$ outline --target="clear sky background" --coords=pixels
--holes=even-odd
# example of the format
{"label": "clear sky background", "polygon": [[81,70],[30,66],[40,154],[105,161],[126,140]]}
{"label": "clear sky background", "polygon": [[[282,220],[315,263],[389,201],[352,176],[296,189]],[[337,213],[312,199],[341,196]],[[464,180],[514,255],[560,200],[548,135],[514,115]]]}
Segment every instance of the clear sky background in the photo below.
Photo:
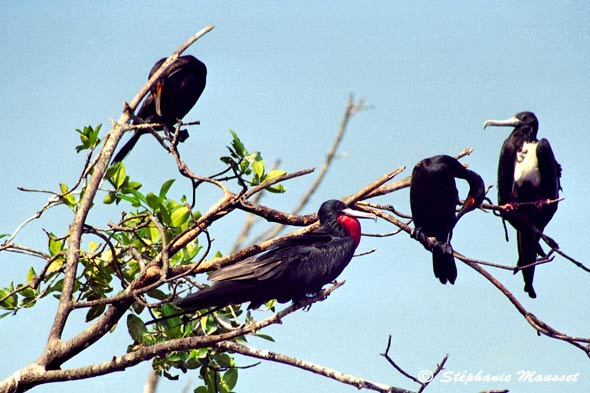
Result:
{"label": "clear sky background", "polygon": [[[74,129],[102,123],[104,132],[145,81],[153,62],[173,51],[199,29],[213,22],[217,28],[188,50],[208,65],[208,83],[201,100],[185,120],[202,120],[180,150],[202,175],[222,169],[219,159],[230,140],[229,128],[237,131],[249,149],[261,151],[268,162],[281,158],[283,168],[290,171],[320,165],[337,129],[350,92],[372,107],[353,118],[341,149],[343,154],[305,212],[314,212],[323,200],[348,195],[386,172],[405,164],[408,176],[417,160],[437,154],[455,154],[471,146],[475,153],[465,160],[490,185],[495,185],[499,149],[510,128],[481,129],[484,119],[505,119],[522,110],[534,110],[540,121],[539,137],[548,137],[563,168],[562,186],[565,199],[546,231],[567,253],[589,264],[588,199],[590,174],[588,132],[590,101],[590,2],[492,2],[488,1],[410,2],[253,2],[62,2],[2,1],[0,17],[0,98],[2,181],[0,232],[11,232],[43,204],[47,196],[18,192],[16,186],[50,189],[75,181],[84,158],[74,152],[79,139]],[[432,275],[431,255],[404,233],[387,239],[363,238],[359,251],[377,247],[375,254],[354,259],[341,277],[348,281],[326,301],[289,317],[267,331],[277,342],[251,341],[254,347],[271,349],[374,381],[416,390],[417,386],[396,372],[380,356],[391,333],[394,359],[411,373],[432,368],[448,353],[447,371],[512,376],[512,382],[472,384],[433,382],[428,392],[470,392],[506,388],[514,392],[590,391],[590,361],[580,350],[560,341],[538,336],[498,290],[460,261],[456,285],[443,287]],[[531,301],[522,290],[522,277],[503,270],[492,271],[531,312],[560,331],[589,338],[590,276],[558,256],[553,263],[538,267],[534,283],[539,298]],[[36,359],[43,349],[58,301],[46,298],[36,307],[0,321],[0,380]],[[454,232],[453,246],[467,256],[508,265],[516,264],[515,232],[510,229],[511,242],[505,243],[501,220],[477,210],[464,218]],[[353,392],[357,389],[282,365],[267,363],[240,372],[237,392]],[[162,182],[176,175],[173,163],[152,139],[143,138],[126,161],[128,172],[148,190],[157,190]],[[143,364],[127,371],[86,381],[41,386],[36,392],[141,392],[150,366]],[[63,234],[71,215],[66,208],[54,210],[15,239],[42,249],[47,242],[41,228]],[[67,366],[98,362],[123,353],[131,340],[123,327]],[[1,285],[23,280],[29,266],[40,262],[2,253]],[[265,198],[266,205],[288,210],[312,181],[311,177],[287,183],[288,194]],[[578,382],[567,384],[517,382],[519,369],[546,374],[580,374]],[[225,253],[233,243],[232,231],[241,224],[230,217],[212,227],[216,247]],[[158,392],[177,392],[198,378],[196,372],[182,376],[179,382],[162,382]],[[409,212],[408,189],[378,200]],[[382,222],[363,222],[364,232],[377,233],[395,229]],[[179,180],[170,192],[178,197],[188,192],[188,185]],[[100,226],[117,217],[93,215],[91,221]],[[67,326],[70,335],[82,328],[82,317]],[[200,195],[203,207],[216,196]],[[241,366],[255,361],[239,358]],[[496,202],[496,187],[490,193]]]}

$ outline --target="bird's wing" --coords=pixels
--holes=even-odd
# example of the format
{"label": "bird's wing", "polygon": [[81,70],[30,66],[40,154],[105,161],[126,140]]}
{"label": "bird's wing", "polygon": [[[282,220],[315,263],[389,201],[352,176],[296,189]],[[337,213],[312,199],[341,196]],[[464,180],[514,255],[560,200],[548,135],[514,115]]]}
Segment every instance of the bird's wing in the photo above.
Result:
{"label": "bird's wing", "polygon": [[302,260],[306,259],[306,254],[311,251],[311,244],[315,245],[327,243],[334,238],[323,228],[321,227],[314,231],[287,239],[281,242],[261,255],[248,258],[232,265],[224,267],[214,272],[209,276],[209,280],[214,281],[237,280],[265,280],[275,278],[280,275],[285,271],[286,265],[291,263],[296,260]]}
{"label": "bird's wing", "polygon": [[560,164],[556,160],[548,140],[546,139],[542,139],[538,142],[536,151],[538,160],[538,164],[541,177],[541,197],[544,199],[554,199],[558,198],[559,191],[561,188],[560,184],[561,168]]}
{"label": "bird's wing", "polygon": [[137,111],[136,116],[140,118],[145,121],[148,121],[149,118],[156,115],[156,112],[154,98],[150,91],[148,93],[143,102],[139,110]]}
{"label": "bird's wing", "polygon": [[155,63],[149,73],[148,79],[159,69],[166,59],[167,58],[161,58]]}
{"label": "bird's wing", "polygon": [[455,223],[455,209],[459,200],[454,178],[457,167],[464,167],[452,157],[440,155],[426,159],[416,165],[412,173],[410,192],[410,204],[415,226],[429,236],[435,236],[442,241],[446,240]]}
{"label": "bird's wing", "polygon": [[513,142],[511,138],[509,138],[504,143],[501,150],[498,169],[498,203],[501,205],[513,201],[514,199],[512,192],[514,181],[514,175],[516,152],[517,147]]}

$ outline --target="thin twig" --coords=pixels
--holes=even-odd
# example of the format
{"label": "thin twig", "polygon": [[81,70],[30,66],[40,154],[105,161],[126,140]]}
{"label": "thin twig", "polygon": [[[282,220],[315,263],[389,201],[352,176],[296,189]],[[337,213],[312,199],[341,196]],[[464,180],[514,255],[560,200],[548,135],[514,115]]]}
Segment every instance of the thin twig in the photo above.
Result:
{"label": "thin twig", "polygon": [[[291,214],[298,215],[305,207],[324,179],[334,159],[345,134],[350,119],[357,113],[364,108],[364,100],[360,99],[355,105],[353,97],[351,94],[347,103],[343,117],[331,147],[326,154],[325,159],[319,172],[317,177],[307,191],[301,198],[297,205],[292,209]],[[272,229],[262,234],[253,241],[255,242],[269,239],[278,235],[285,226],[281,224],[276,226]]]}

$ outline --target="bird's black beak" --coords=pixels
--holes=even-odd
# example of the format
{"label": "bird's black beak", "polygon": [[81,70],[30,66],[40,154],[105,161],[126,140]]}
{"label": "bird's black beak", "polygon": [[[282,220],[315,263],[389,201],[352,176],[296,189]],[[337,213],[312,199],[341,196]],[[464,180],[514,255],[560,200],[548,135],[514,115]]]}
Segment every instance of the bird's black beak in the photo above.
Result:
{"label": "bird's black beak", "polygon": [[515,127],[519,125],[521,121],[516,117],[514,116],[510,118],[505,120],[486,120],[483,124],[484,131],[488,126],[499,126],[503,127],[510,126]]}
{"label": "bird's black beak", "polygon": [[458,213],[456,218],[456,222],[457,221],[465,214],[475,209],[476,202],[474,197],[468,196],[464,202],[462,207]]}
{"label": "bird's black beak", "polygon": [[377,216],[371,213],[363,212],[351,209],[352,208],[346,208],[341,211],[342,214],[352,217],[359,218],[365,218],[372,219],[376,221],[377,220]]}

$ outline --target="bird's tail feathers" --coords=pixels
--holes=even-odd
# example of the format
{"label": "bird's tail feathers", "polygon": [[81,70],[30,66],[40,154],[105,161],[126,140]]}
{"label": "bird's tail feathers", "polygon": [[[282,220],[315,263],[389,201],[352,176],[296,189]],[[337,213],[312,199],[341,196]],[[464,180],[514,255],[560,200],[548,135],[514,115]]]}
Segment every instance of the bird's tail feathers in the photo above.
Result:
{"label": "bird's tail feathers", "polygon": [[200,290],[193,294],[185,297],[176,301],[175,305],[187,311],[199,310],[212,307],[220,307],[247,302],[252,295],[254,289],[251,283],[235,281],[223,281],[215,283],[211,286]]}
{"label": "bird's tail feathers", "polygon": [[[533,231],[518,231],[518,246],[519,258],[517,264],[519,266],[525,266],[534,263],[536,260],[537,253],[539,249],[539,238]],[[533,284],[535,269],[535,265],[522,270],[524,282],[525,282],[524,291],[528,293],[531,298],[536,298],[536,293],[534,289]]]}
{"label": "bird's tail feathers", "polygon": [[122,161],[133,148],[136,144],[139,139],[145,132],[141,132],[135,131],[137,132],[134,132],[130,139],[124,144],[115,156],[112,161],[111,164],[115,164]]}
{"label": "bird's tail feathers", "polygon": [[439,279],[442,284],[446,284],[448,280],[449,283],[454,284],[457,277],[457,269],[454,257],[452,253],[444,252],[440,250],[434,249],[433,252],[433,269],[435,277]]}

